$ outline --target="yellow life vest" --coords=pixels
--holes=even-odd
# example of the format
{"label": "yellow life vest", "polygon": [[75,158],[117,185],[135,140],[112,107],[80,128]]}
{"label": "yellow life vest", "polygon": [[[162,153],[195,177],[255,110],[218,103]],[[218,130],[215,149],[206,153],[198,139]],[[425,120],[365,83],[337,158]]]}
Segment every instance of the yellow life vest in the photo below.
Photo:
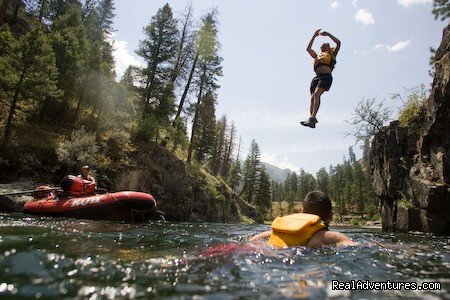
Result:
{"label": "yellow life vest", "polygon": [[334,65],[336,64],[335,55],[335,48],[331,48],[331,51],[329,52],[321,52],[321,53],[317,55],[316,59],[314,61],[314,69],[318,67],[319,66],[324,65],[328,66],[332,69],[334,69]]}
{"label": "yellow life vest", "polygon": [[326,227],[321,221],[320,217],[313,214],[301,213],[297,213],[281,217],[276,217],[272,223],[272,232],[268,241],[269,245],[278,247],[295,246],[305,246],[313,235],[320,230]]}

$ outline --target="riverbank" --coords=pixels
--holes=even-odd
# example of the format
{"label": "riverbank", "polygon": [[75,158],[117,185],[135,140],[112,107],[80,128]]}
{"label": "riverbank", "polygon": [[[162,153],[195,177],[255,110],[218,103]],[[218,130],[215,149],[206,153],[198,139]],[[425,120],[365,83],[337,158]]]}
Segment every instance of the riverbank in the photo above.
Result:
{"label": "riverbank", "polygon": [[336,223],[332,222],[330,225],[330,227],[344,228],[356,228],[361,229],[380,230],[381,232],[382,228],[381,220],[377,220],[379,221],[367,221],[367,222],[363,224],[343,223]]}
{"label": "riverbank", "polygon": [[[330,226],[340,228],[376,229],[377,230],[381,230],[381,220],[365,220],[358,216],[347,215],[343,217],[344,222],[331,222]],[[16,196],[4,196],[0,198],[0,211],[12,211],[21,212],[24,203],[33,199],[32,195],[18,195]],[[9,183],[0,183],[0,194],[3,194],[19,192],[26,190],[32,190],[41,184],[29,179],[24,179]],[[301,211],[301,202],[295,202],[293,206],[295,212]],[[279,213],[283,210],[275,210],[281,205],[277,204],[273,204],[275,213]],[[282,204],[282,209],[287,210],[288,208],[287,202]],[[264,224],[270,225],[273,220],[267,220]]]}
{"label": "riverbank", "polygon": [[[6,196],[0,196],[0,207],[0,211],[13,212],[21,212],[23,207],[24,203],[33,199],[32,195],[10,195]],[[35,182],[27,179],[23,179],[15,182],[7,183],[0,183],[0,195],[4,195],[5,194],[21,192],[27,190],[31,190],[35,189],[35,187],[39,185]]]}

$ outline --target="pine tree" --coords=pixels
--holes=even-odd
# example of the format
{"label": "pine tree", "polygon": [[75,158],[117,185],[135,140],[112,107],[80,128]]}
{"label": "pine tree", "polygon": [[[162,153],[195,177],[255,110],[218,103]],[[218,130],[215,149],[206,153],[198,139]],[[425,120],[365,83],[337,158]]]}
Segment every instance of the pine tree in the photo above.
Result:
{"label": "pine tree", "polygon": [[180,32],[181,33],[178,45],[178,49],[174,68],[171,77],[171,83],[174,85],[179,76],[187,71],[186,69],[191,65],[190,71],[185,84],[184,90],[179,102],[176,114],[174,118],[173,125],[180,116],[183,109],[184,105],[192,80],[194,72],[197,66],[196,63],[198,60],[198,55],[195,53],[192,14],[192,7],[191,5],[186,8],[181,21],[182,25]]}
{"label": "pine tree", "polygon": [[225,149],[225,141],[226,137],[225,135],[227,124],[227,120],[225,115],[223,115],[217,122],[216,128],[217,136],[213,154],[211,161],[211,170],[212,174],[216,176],[218,173],[222,163]]}
{"label": "pine tree", "polygon": [[234,122],[232,122],[226,142],[225,146],[226,148],[224,152],[224,156],[222,160],[221,176],[225,177],[227,175],[231,167],[232,157],[234,149],[235,142],[236,128],[234,124]]}
{"label": "pine tree", "polygon": [[244,163],[244,168],[243,173],[244,184],[243,189],[241,193],[244,197],[249,203],[254,203],[255,199],[256,182],[260,174],[261,168],[260,154],[260,150],[258,145],[255,140],[252,140],[249,153]]}
{"label": "pine tree", "polygon": [[351,164],[354,164],[356,161],[356,156],[353,150],[353,147],[350,146],[349,149],[349,160]]}
{"label": "pine tree", "polygon": [[97,9],[96,7],[99,17],[99,27],[105,32],[103,33],[109,34],[112,32],[113,28],[112,29],[113,20],[115,16],[115,8],[113,0],[100,0],[98,4]]}
{"label": "pine tree", "polygon": [[82,22],[80,8],[74,7],[55,21],[51,35],[52,43],[56,58],[56,65],[59,73],[58,82],[58,87],[64,92],[63,97],[67,102],[75,100],[81,87],[82,81],[87,68],[87,58],[89,54],[89,44],[86,29]]}
{"label": "pine tree", "polygon": [[197,81],[197,102],[195,105],[195,110],[192,125],[191,141],[188,150],[187,162],[190,163],[192,155],[193,147],[195,144],[196,135],[195,133],[198,129],[199,112],[202,99],[204,94],[208,92],[212,92],[219,88],[216,82],[217,80],[217,76],[222,76],[222,69],[221,64],[222,58],[218,56],[219,44],[217,38],[217,34],[218,30],[216,25],[215,12],[213,12],[206,15],[206,16],[203,20],[202,28],[200,30],[197,38],[196,49],[198,56],[199,65]]}
{"label": "pine tree", "polygon": [[81,9],[82,5],[80,1],[76,0],[44,0],[40,1],[39,16],[40,19],[45,18],[47,22],[51,24],[59,17],[65,13],[72,8],[76,7]]}
{"label": "pine tree", "polygon": [[4,126],[4,133],[2,146],[6,146],[10,137],[14,117],[19,101],[33,100],[42,102],[45,97],[58,95],[56,84],[57,71],[55,65],[55,55],[48,39],[41,31],[42,30],[38,28],[32,30],[22,37],[16,42],[13,38],[9,30],[4,30],[0,33],[2,41],[8,41],[11,43],[9,52],[0,57],[0,87],[6,93],[10,100],[8,117]]}
{"label": "pine tree", "polygon": [[329,193],[328,188],[329,190],[329,176],[325,168],[321,168],[316,174],[317,184],[319,190],[327,194]]}
{"label": "pine tree", "polygon": [[11,1],[12,0],[3,0],[2,4],[0,8],[0,26],[3,25],[4,21],[6,17],[7,11],[10,5]]}
{"label": "pine tree", "polygon": [[155,16],[152,17],[150,23],[145,27],[144,32],[146,39],[140,41],[140,45],[136,53],[144,59],[147,65],[142,74],[143,77],[142,82],[144,86],[142,98],[144,102],[144,119],[151,111],[151,105],[155,105],[157,110],[157,119],[164,121],[168,120],[171,112],[171,104],[169,99],[163,97],[167,85],[174,68],[172,63],[177,50],[178,40],[178,32],[176,19],[174,19],[171,7],[167,3],[163,8],[159,9]]}
{"label": "pine tree", "polygon": [[344,169],[342,165],[339,164],[335,167],[334,167],[330,173],[331,180],[330,181],[330,195],[333,200],[337,203],[336,209],[342,223],[343,219],[343,216],[346,212],[345,201],[344,197],[345,181]]}
{"label": "pine tree", "polygon": [[263,219],[267,215],[272,203],[271,197],[270,180],[269,176],[267,172],[263,166],[262,166],[258,175],[259,175],[256,182],[256,187],[255,204],[260,215]]}
{"label": "pine tree", "polygon": [[196,135],[195,141],[196,157],[197,161],[202,162],[207,158],[209,158],[213,155],[214,147],[216,143],[216,130],[215,107],[216,98],[212,93],[207,93],[204,97],[199,109],[198,130],[194,133],[192,133]]}
{"label": "pine tree", "polygon": [[309,187],[306,171],[304,169],[300,169],[300,172],[298,180],[299,182],[299,193],[300,199],[304,199],[307,193],[310,192]]}
{"label": "pine tree", "polygon": [[366,186],[365,185],[365,175],[362,167],[360,163],[358,162],[354,164],[354,190],[352,194],[355,195],[356,199],[357,207],[357,213],[361,215],[361,217],[364,217],[365,205],[366,200],[365,198],[366,194],[364,190],[365,190]]}
{"label": "pine tree", "polygon": [[108,30],[102,27],[101,17],[104,23],[109,23],[108,19],[113,13],[114,6],[108,6],[109,11],[101,11],[96,1],[86,1],[83,13],[83,24],[86,29],[88,42],[89,46],[87,55],[84,62],[85,66],[80,81],[80,85],[77,97],[78,102],[76,108],[73,119],[78,121],[82,107],[91,109],[91,114],[80,121],[84,122],[89,121],[86,125],[94,129],[105,120],[105,111],[103,108],[110,107],[114,101],[114,97],[109,91],[113,83],[115,75],[114,68],[114,59],[112,53],[112,45],[109,41]]}
{"label": "pine tree", "polygon": [[137,87],[135,85],[136,79],[137,81],[138,68],[134,66],[130,65],[131,66],[128,66],[123,75],[121,79],[121,83],[125,84],[130,90],[138,91]]}
{"label": "pine tree", "polygon": [[436,20],[440,18],[441,21],[444,21],[445,19],[450,18],[450,4],[449,0],[433,0],[433,8],[432,12]]}
{"label": "pine tree", "polygon": [[242,178],[242,171],[241,162],[238,158],[232,165],[228,176],[227,177],[227,184],[231,187],[234,192],[237,192],[237,189],[241,182]]}
{"label": "pine tree", "polygon": [[292,172],[294,173],[289,174],[285,181],[284,186],[287,200],[291,205],[293,208],[293,202],[296,201],[301,200],[301,197],[299,191],[300,188],[299,183],[300,183],[299,179],[300,179],[296,172]]}
{"label": "pine tree", "polygon": [[365,166],[369,166],[370,162],[370,156],[371,148],[370,141],[369,139],[365,139],[363,144],[361,147],[363,151],[363,159]]}

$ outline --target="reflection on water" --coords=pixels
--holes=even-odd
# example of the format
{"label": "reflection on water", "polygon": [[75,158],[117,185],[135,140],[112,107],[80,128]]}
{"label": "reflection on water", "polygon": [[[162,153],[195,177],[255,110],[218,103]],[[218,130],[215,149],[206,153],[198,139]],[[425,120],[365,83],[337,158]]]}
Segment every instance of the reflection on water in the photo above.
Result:
{"label": "reflection on water", "polygon": [[[256,247],[247,244],[249,237],[269,227],[261,225],[227,224],[204,224],[157,222],[142,224],[133,224],[80,220],[30,217],[22,214],[0,214],[0,297],[25,298],[82,298],[101,299],[124,298],[192,298],[197,297],[209,299],[262,298],[278,299],[293,298],[399,298],[448,298],[450,288],[450,250],[448,238],[427,235],[389,234],[376,231],[340,229],[362,244],[357,246],[343,248],[329,247],[310,249],[303,247],[276,250],[264,245]],[[366,291],[332,290],[332,282],[336,280],[347,282],[353,281],[413,282],[419,285],[426,281],[439,282],[442,290],[422,291]]]}

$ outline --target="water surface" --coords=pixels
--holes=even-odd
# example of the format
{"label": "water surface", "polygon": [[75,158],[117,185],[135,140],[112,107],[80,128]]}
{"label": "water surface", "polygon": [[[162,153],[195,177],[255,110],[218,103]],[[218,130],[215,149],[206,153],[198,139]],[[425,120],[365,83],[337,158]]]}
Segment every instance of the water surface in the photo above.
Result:
{"label": "water surface", "polygon": [[[0,298],[82,299],[147,298],[170,299],[229,299],[354,298],[428,298],[433,299],[450,298],[450,248],[448,238],[426,235],[383,233],[377,230],[338,229],[362,244],[350,247],[324,247],[316,250],[301,247],[276,250],[264,245],[249,248],[247,241],[253,235],[269,228],[264,225],[156,222],[138,224],[39,217],[6,213],[0,215]],[[441,289],[427,290],[399,290],[395,291],[379,290],[333,290],[332,285],[335,280],[342,282],[410,282],[420,286],[425,282],[437,282]]]}

